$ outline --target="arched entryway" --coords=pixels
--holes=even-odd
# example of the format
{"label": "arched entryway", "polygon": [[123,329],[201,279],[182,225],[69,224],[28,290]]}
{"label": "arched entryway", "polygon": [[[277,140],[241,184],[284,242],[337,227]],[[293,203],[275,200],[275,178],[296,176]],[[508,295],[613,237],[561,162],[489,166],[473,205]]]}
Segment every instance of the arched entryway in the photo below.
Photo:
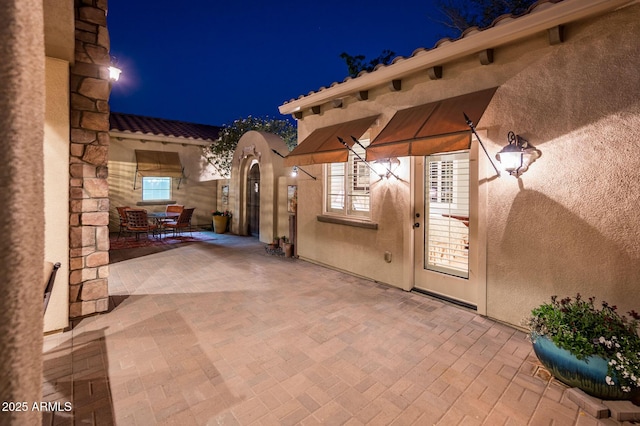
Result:
{"label": "arched entryway", "polygon": [[246,185],[247,193],[246,197],[247,203],[247,211],[248,231],[249,235],[259,237],[260,233],[260,168],[259,164],[255,163],[251,167],[247,177],[247,187]]}
{"label": "arched entryway", "polygon": [[289,176],[290,168],[285,168],[282,164],[282,156],[288,154],[288,148],[284,142],[279,136],[265,132],[249,131],[240,138],[234,154],[229,185],[229,205],[233,213],[231,228],[231,232],[241,235],[250,235],[258,237],[262,242],[270,242],[279,235],[289,235],[289,215],[287,209],[287,185],[295,185],[295,179]]}

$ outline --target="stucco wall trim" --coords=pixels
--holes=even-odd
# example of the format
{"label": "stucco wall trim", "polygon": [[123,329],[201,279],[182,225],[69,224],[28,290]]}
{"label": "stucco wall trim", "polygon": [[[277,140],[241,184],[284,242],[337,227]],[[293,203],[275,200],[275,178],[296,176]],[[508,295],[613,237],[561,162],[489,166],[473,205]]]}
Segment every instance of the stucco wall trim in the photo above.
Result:
{"label": "stucco wall trim", "polygon": [[109,131],[110,136],[119,140],[126,139],[130,139],[143,142],[158,142],[164,144],[178,144],[184,146],[191,145],[197,147],[203,147],[208,146],[215,141],[209,141],[190,138],[185,138],[170,136],[160,136],[138,132],[138,133],[123,132],[112,130]]}
{"label": "stucco wall trim", "polygon": [[331,216],[325,215],[317,215],[317,221],[320,222],[350,226],[378,230],[378,224],[374,222],[367,222],[355,220],[348,219],[340,217]]}

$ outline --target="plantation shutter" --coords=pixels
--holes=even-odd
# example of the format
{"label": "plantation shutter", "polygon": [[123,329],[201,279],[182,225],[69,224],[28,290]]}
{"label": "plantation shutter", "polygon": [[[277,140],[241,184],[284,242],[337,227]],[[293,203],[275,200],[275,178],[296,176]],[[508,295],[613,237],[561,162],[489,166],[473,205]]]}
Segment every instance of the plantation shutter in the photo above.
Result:
{"label": "plantation shutter", "polygon": [[428,213],[428,218],[425,239],[426,243],[425,258],[425,265],[426,269],[445,273],[468,279],[469,225],[469,160],[468,153],[451,153],[431,156],[427,156],[425,199],[425,209]]}

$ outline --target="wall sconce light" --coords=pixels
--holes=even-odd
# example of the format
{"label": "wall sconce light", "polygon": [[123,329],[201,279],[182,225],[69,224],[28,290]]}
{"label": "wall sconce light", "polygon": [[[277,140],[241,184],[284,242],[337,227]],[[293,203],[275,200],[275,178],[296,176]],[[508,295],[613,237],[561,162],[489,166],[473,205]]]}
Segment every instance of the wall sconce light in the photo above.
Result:
{"label": "wall sconce light", "polygon": [[[375,173],[381,178],[386,175],[387,177],[392,176],[399,180],[401,180],[389,167],[385,167],[386,165],[390,165],[391,159],[386,159],[387,163],[383,166],[385,160],[381,160],[380,164],[376,161],[378,164],[377,168],[373,166],[368,162],[360,155],[339,136],[337,136],[340,143],[344,146],[351,152],[361,161],[365,164]],[[359,145],[363,150],[367,150],[366,149],[355,136],[351,136],[353,143]],[[394,159],[397,161],[399,166],[399,160],[396,158]],[[381,168],[384,172],[379,172]]]}
{"label": "wall sconce light", "polygon": [[[298,171],[301,171],[314,180],[317,180],[317,178],[309,173],[305,170],[298,166],[293,166],[291,174],[291,177],[297,177],[298,173]],[[286,157],[280,153],[275,149],[271,148],[272,152],[280,157],[284,159]]]}
{"label": "wall sconce light", "polygon": [[374,161],[373,166],[376,173],[380,178],[384,177],[388,179],[392,175],[397,178],[398,178],[394,173],[397,168],[399,167],[400,163],[399,159],[395,157],[380,159]]}
{"label": "wall sconce light", "polygon": [[117,65],[117,58],[116,58],[112,56],[110,58],[110,66],[108,67],[110,80],[114,81],[118,81],[121,73],[122,71]]}
{"label": "wall sconce light", "polygon": [[503,148],[500,152],[496,154],[496,158],[502,165],[503,169],[511,175],[517,178],[521,176],[535,160],[541,156],[541,152],[534,147],[525,139],[511,131],[507,135],[509,144]]}

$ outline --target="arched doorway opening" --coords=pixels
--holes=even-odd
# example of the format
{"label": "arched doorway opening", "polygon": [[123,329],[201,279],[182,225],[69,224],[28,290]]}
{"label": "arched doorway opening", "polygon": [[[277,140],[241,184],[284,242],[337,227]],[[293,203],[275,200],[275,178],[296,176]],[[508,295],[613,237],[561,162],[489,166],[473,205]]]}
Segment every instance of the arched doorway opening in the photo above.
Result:
{"label": "arched doorway opening", "polygon": [[269,133],[254,131],[249,131],[241,137],[235,150],[229,183],[230,205],[233,214],[231,231],[240,235],[250,235],[258,237],[261,242],[270,243],[276,236],[289,234],[289,214],[287,210],[287,187],[296,183],[295,179],[289,176],[282,164],[282,158],[278,153],[287,153],[288,149],[285,143],[279,136]]}
{"label": "arched doorway opening", "polygon": [[247,210],[248,233],[253,236],[258,237],[260,236],[260,167],[258,163],[254,163],[251,167],[247,177],[247,184],[246,188],[247,192],[246,197],[247,203],[246,212]]}

